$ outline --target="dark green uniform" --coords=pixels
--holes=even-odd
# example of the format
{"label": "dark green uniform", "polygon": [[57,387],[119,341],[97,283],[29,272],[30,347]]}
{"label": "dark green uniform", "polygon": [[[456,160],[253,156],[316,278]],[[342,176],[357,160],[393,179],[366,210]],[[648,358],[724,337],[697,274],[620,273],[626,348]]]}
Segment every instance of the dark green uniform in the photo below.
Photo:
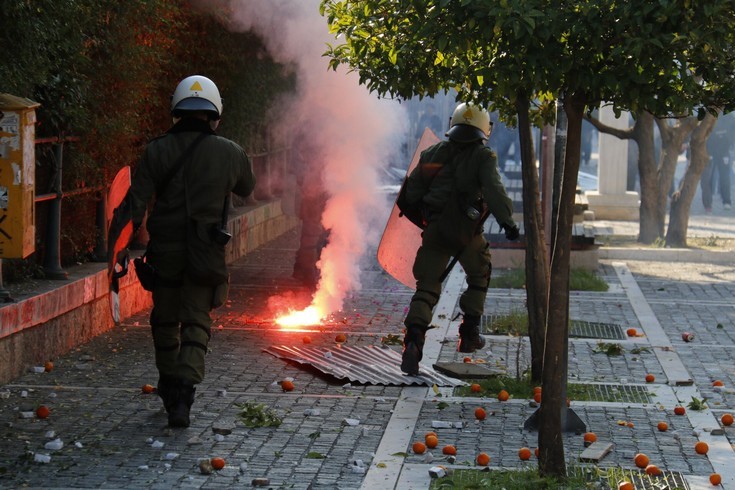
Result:
{"label": "dark green uniform", "polygon": [[[150,318],[156,355],[156,365],[162,378],[174,378],[193,384],[201,383],[205,373],[205,360],[212,321],[210,316],[215,294],[223,289],[192,280],[186,275],[187,259],[186,231],[188,222],[186,196],[191,216],[197,222],[215,225],[221,221],[226,197],[232,192],[244,197],[253,191],[255,180],[250,159],[239,145],[214,133],[206,120],[184,117],[166,133],[148,144],[133,177],[131,191],[134,225],[140,227],[150,200],[155,194],[155,202],[146,224],[150,240],[147,252],[148,262],[157,270],[158,278],[153,294],[153,308]],[[207,133],[190,154],[182,169],[173,176],[167,184],[163,182],[167,174],[190,144],[202,133]]]}
{"label": "dark green uniform", "polygon": [[[451,258],[458,252],[443,235],[438,218],[456,187],[460,193],[470,196],[470,200],[482,196],[490,212],[501,226],[511,228],[515,226],[512,216],[512,202],[507,194],[498,171],[496,154],[479,141],[461,144],[450,140],[441,142],[423,151],[419,164],[409,177],[406,196],[410,202],[422,199],[428,223],[422,235],[422,244],[418,250],[413,267],[416,286],[405,321],[407,327],[427,328],[431,322],[433,309],[439,299],[442,285],[440,279]],[[460,297],[460,307],[464,314],[476,317],[483,313],[491,271],[491,256],[485,236],[480,231],[461,252],[458,260],[466,274],[467,288]]]}

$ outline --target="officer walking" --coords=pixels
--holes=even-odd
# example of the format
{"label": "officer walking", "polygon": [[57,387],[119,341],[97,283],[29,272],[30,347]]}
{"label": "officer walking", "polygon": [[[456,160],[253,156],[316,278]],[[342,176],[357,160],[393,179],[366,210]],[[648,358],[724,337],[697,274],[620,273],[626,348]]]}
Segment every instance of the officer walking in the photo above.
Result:
{"label": "officer walking", "polygon": [[[480,334],[480,322],[491,274],[491,256],[488,243],[482,232],[482,220],[477,216],[493,215],[505,230],[506,237],[511,240],[519,239],[519,229],[512,217],[513,208],[499,175],[496,153],[484,145],[491,132],[490,116],[486,110],[473,104],[463,103],[457,106],[451,118],[447,139],[423,151],[418,164],[407,180],[406,195],[410,203],[421,203],[426,223],[413,266],[416,288],[404,323],[406,327],[401,370],[410,375],[418,375],[426,333],[430,324],[433,310],[439,299],[442,287],[442,276],[451,257],[456,257],[465,271],[467,287],[460,297],[459,306],[463,313],[463,320],[459,328],[459,352],[470,353],[485,346],[485,340]],[[448,230],[454,220],[441,219],[444,212],[448,212],[456,195],[465,196],[466,210],[478,220],[467,242],[458,251],[453,231]]]}
{"label": "officer walking", "polygon": [[[156,271],[155,284],[152,291],[153,307],[150,318],[157,368],[159,372],[158,391],[168,415],[168,422],[170,427],[188,427],[190,423],[190,408],[194,401],[196,384],[201,382],[205,374],[205,361],[212,322],[209,311],[225,302],[227,291],[227,268],[224,258],[224,245],[229,237],[221,225],[226,218],[230,192],[246,197],[254,190],[255,180],[250,159],[239,145],[216,134],[222,110],[222,100],[217,86],[208,78],[196,75],[183,79],[176,88],[171,101],[171,112],[174,124],[165,134],[151,141],[146,147],[133,177],[130,193],[134,228],[140,227],[150,200],[156,196],[146,226],[150,238],[146,252],[147,261]],[[192,277],[192,262],[210,261],[210,278]],[[193,230],[207,230],[197,236],[204,244],[199,251],[193,252]]]}

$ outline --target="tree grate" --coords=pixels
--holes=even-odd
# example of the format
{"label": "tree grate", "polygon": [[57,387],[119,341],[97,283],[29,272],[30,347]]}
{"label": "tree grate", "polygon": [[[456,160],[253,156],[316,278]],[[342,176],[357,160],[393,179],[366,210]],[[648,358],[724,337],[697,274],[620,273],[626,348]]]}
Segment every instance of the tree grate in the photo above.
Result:
{"label": "tree grate", "polygon": [[637,470],[616,468],[608,471],[612,477],[605,478],[602,488],[614,490],[618,488],[619,483],[624,480],[630,481],[636,490],[671,490],[675,489],[680,490],[688,490],[691,488],[686,481],[682,473],[674,471],[662,471],[662,475],[656,476],[649,475],[643,470]]}
{"label": "tree grate", "polygon": [[605,339],[624,340],[628,337],[622,326],[614,324],[595,322],[591,322],[580,320],[570,320],[570,337],[582,338]]}
{"label": "tree grate", "polygon": [[[624,329],[621,325],[615,324],[577,320],[570,320],[570,329],[569,336],[575,338],[622,340],[628,339]],[[501,315],[483,315],[481,321],[481,331],[486,334],[503,335],[501,334],[516,335],[527,335],[527,316],[524,314],[519,314]]]}
{"label": "tree grate", "polygon": [[640,404],[653,403],[648,389],[644,386],[611,384],[593,384],[569,383],[567,390],[567,394],[570,399],[577,401],[591,401],[604,402],[627,403],[640,403]]}

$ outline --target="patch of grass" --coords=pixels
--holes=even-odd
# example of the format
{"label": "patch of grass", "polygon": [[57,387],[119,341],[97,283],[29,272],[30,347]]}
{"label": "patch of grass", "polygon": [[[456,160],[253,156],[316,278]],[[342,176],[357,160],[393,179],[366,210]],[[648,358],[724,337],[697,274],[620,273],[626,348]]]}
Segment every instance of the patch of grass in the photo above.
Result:
{"label": "patch of grass", "polygon": [[539,476],[538,469],[534,467],[521,470],[484,471],[473,469],[455,469],[449,476],[439,479],[433,479],[430,486],[430,490],[448,489],[495,489],[518,490],[542,489],[555,490],[576,490],[588,488],[598,488],[599,477],[595,476],[597,472],[578,469],[569,470],[567,478],[562,482],[554,478]]}
{"label": "patch of grass", "polygon": [[593,271],[576,268],[571,270],[570,279],[570,290],[577,291],[588,291],[605,292],[609,289],[609,285],[595,273]]}
{"label": "patch of grass", "polygon": [[[502,390],[506,390],[513,399],[533,399],[533,388],[538,385],[533,383],[525,376],[521,379],[505,376],[496,376],[491,378],[475,380],[466,380],[469,386],[461,386],[454,389],[453,395],[459,397],[469,397],[496,398],[498,393]],[[582,383],[567,383],[567,398],[574,401],[617,402],[624,400],[630,402],[631,394],[620,393],[617,389],[607,390],[601,390],[597,385]],[[635,403],[646,403],[650,401],[646,395],[637,396],[633,394]],[[479,384],[482,389],[479,393],[472,392],[470,386],[474,383]]]}
{"label": "patch of grass", "polygon": [[528,334],[528,316],[526,312],[516,311],[493,319],[493,321],[486,325],[483,331],[494,335],[502,335],[523,336]]}
{"label": "patch of grass", "polygon": [[[609,288],[608,284],[595,273],[595,272],[579,268],[572,268],[570,274],[570,290],[577,291],[607,291]],[[490,285],[491,288],[517,289],[524,289],[526,285],[525,271],[523,268],[507,269],[501,273],[491,278]]]}
{"label": "patch of grass", "polygon": [[514,269],[509,269],[505,270],[500,274],[495,274],[491,277],[490,286],[492,288],[517,289],[524,289],[526,284],[525,271],[523,268],[516,268]]}

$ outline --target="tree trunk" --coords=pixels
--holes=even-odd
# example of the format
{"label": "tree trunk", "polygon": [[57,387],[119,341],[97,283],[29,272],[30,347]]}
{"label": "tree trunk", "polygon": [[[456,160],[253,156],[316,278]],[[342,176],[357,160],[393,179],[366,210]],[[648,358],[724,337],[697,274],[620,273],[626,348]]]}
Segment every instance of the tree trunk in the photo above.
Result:
{"label": "tree trunk", "polygon": [[655,155],[655,148],[653,128],[654,124],[654,119],[652,114],[648,112],[643,112],[637,115],[634,127],[633,137],[638,145],[639,153],[638,167],[640,182],[639,232],[638,241],[645,244],[650,244],[663,236],[664,226],[664,220],[659,218],[657,212],[659,200],[658,171]]}
{"label": "tree trunk", "polygon": [[540,452],[539,471],[542,476],[554,476],[562,478],[566,476],[566,466],[562,433],[562,409],[566,409],[566,400],[562,399],[566,389],[568,362],[569,287],[571,243],[575,198],[580,156],[581,130],[586,98],[579,94],[572,94],[564,99],[564,106],[567,116],[567,149],[564,161],[564,178],[561,185],[558,214],[552,221],[552,248],[549,305],[549,320],[543,362],[542,402],[539,412],[539,442]]}
{"label": "tree trunk", "polygon": [[529,338],[531,349],[531,379],[538,383],[542,378],[542,368],[547,312],[547,298],[549,283],[543,220],[540,204],[539,191],[539,177],[535,162],[533,141],[529,116],[529,98],[518,95],[516,106],[518,115],[523,188],[522,194],[523,204],[524,234],[526,243],[525,256],[525,265],[527,308],[529,328]]}
{"label": "tree trunk", "polygon": [[672,196],[669,224],[666,236],[666,245],[672,247],[687,247],[687,232],[690,208],[703,171],[708,163],[709,157],[706,147],[706,143],[718,118],[708,113],[705,117],[697,126],[692,133],[690,141],[690,161],[678,190]]}
{"label": "tree trunk", "polygon": [[658,236],[663,238],[665,231],[665,222],[669,196],[673,183],[679,156],[682,151],[684,143],[691,133],[697,123],[696,117],[691,116],[682,120],[677,120],[674,125],[670,125],[668,120],[658,118],[655,120],[661,136],[661,153],[658,166],[658,198],[656,210],[656,221],[658,229]]}

